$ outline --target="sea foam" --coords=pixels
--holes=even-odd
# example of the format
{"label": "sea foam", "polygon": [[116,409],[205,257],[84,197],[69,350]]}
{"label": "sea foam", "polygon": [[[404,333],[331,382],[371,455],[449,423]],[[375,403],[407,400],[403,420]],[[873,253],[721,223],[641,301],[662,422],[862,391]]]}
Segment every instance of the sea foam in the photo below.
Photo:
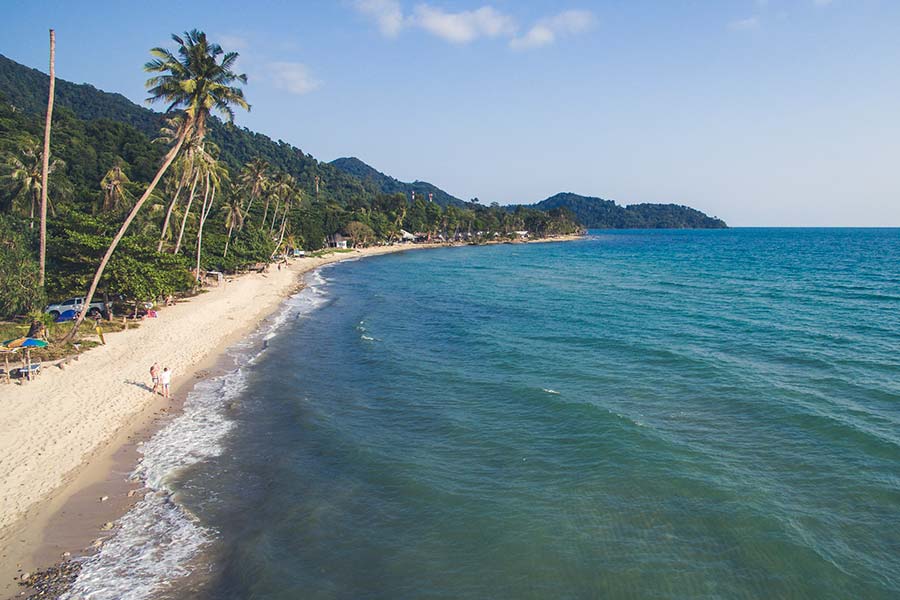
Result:
{"label": "sea foam", "polygon": [[165,590],[193,571],[198,555],[216,538],[216,532],[206,527],[183,506],[178,503],[173,481],[184,469],[223,453],[224,441],[235,424],[227,415],[228,407],[246,389],[247,371],[265,352],[267,343],[288,320],[309,314],[327,302],[326,279],[317,269],[306,276],[306,287],[289,299],[264,327],[228,351],[229,358],[234,361],[234,368],[222,375],[197,383],[186,399],[182,413],[139,448],[142,457],[131,478],[143,482],[147,490],[145,496],[125,515],[116,522],[116,532],[97,553],[85,559],[78,577],[69,591],[61,597],[65,600],[88,598],[92,600],[137,600],[151,597]]}

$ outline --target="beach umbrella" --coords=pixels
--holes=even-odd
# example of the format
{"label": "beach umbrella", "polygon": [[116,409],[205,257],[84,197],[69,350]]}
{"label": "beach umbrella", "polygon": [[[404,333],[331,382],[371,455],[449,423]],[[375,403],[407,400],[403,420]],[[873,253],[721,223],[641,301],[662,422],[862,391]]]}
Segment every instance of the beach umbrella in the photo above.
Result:
{"label": "beach umbrella", "polygon": [[48,342],[39,339],[27,337],[21,337],[3,342],[3,346],[9,350],[25,349],[25,357],[23,361],[26,371],[27,380],[32,380],[31,359],[30,352],[32,348],[42,348],[48,346]]}
{"label": "beach umbrella", "polygon": [[24,348],[42,348],[48,346],[48,342],[34,338],[26,337],[3,341],[3,346],[9,349]]}

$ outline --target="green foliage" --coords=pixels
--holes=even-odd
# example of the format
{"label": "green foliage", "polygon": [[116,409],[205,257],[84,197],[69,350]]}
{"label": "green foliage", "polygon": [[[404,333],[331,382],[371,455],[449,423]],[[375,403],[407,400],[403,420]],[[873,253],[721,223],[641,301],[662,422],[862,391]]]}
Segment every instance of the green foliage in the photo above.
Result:
{"label": "green foliage", "polygon": [[34,236],[24,220],[0,215],[0,283],[0,316],[6,318],[40,308],[44,305],[45,299],[39,283],[39,267]]}
{"label": "green foliage", "polygon": [[579,222],[590,228],[629,229],[677,228],[703,229],[728,227],[724,221],[688,207],[671,204],[639,204],[622,207],[611,201],[593,197],[586,197],[570,193],[560,193],[537,204],[533,207],[547,211],[558,208],[565,208],[571,211]]}

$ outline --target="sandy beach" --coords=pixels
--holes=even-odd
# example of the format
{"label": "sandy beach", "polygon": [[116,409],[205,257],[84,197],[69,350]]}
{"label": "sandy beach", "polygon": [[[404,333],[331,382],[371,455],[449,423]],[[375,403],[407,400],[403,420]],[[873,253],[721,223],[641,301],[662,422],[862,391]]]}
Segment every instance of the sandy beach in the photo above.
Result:
{"label": "sandy beach", "polygon": [[[301,285],[301,275],[329,263],[413,249],[440,247],[435,245],[377,247],[296,260],[280,271],[273,265],[266,274],[245,274],[198,296],[160,310],[158,319],[146,319],[139,327],[107,336],[106,344],[86,352],[62,370],[53,363],[44,364],[45,373],[30,383],[0,386],[3,415],[0,432],[0,597],[15,595],[19,590],[15,577],[60,560],[65,552],[79,553],[91,540],[103,537],[99,526],[122,515],[133,500],[127,493],[138,486],[127,479],[138,457],[135,444],[153,434],[159,421],[178,411],[188,390],[213,367],[220,353],[253,330]],[[172,399],[167,401],[150,393],[148,367],[155,361],[174,370]]]}

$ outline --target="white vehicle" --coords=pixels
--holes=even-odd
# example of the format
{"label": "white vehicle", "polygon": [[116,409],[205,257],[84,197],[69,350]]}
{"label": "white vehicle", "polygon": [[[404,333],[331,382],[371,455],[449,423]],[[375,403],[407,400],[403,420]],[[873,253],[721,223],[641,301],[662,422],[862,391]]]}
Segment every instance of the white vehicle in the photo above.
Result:
{"label": "white vehicle", "polygon": [[[75,311],[76,315],[84,309],[84,297],[79,297],[75,298],[71,298],[59,303],[50,305],[45,308],[45,312],[49,314],[55,319],[65,312],[70,310]],[[87,309],[87,316],[94,317],[101,315],[106,309],[105,302],[92,302]]]}

